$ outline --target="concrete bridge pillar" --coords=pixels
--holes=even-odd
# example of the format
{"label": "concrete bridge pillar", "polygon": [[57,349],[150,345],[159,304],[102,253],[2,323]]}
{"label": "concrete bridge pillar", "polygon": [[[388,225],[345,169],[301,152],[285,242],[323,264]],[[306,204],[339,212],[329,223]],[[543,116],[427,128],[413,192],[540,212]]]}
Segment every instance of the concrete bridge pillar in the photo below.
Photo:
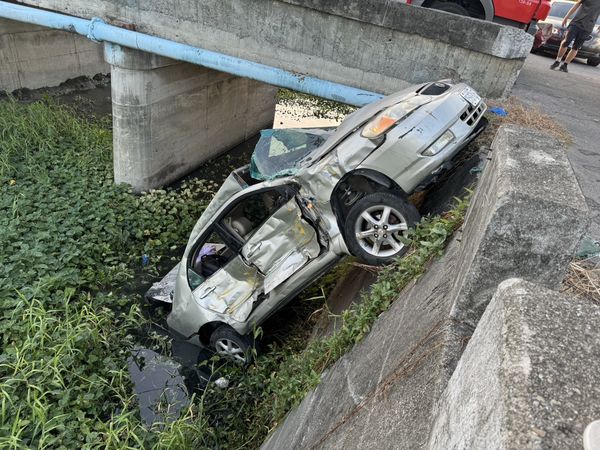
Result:
{"label": "concrete bridge pillar", "polygon": [[195,169],[201,163],[242,142],[264,128],[271,128],[273,121],[277,88],[251,80],[123,47],[112,44],[105,44],[105,58],[111,67],[114,150],[114,175],[116,183],[128,183],[138,192],[166,185]]}

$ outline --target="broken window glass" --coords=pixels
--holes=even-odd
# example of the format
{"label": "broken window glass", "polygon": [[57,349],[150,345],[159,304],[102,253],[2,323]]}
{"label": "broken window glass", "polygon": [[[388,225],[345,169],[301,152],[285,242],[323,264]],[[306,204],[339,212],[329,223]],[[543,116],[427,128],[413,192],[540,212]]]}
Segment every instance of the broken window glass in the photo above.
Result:
{"label": "broken window glass", "polygon": [[270,129],[261,131],[261,136],[251,157],[250,172],[252,178],[262,181],[292,175],[298,170],[297,163],[325,142],[331,132],[324,130]]}

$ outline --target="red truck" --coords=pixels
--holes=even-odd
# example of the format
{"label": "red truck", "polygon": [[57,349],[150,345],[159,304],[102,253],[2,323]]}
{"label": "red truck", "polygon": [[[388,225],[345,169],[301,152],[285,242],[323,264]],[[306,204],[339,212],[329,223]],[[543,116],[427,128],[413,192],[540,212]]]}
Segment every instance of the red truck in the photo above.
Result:
{"label": "red truck", "polygon": [[551,4],[550,0],[449,0],[445,1],[439,0],[404,0],[408,4],[436,9],[456,14],[474,17],[516,27],[535,33],[535,24],[540,20],[545,20],[551,8]]}

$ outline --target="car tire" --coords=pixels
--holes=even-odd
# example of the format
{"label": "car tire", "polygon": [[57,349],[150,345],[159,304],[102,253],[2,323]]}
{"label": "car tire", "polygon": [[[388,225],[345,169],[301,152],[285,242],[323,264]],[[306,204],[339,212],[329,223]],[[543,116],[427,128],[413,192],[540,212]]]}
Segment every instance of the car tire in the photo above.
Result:
{"label": "car tire", "polygon": [[253,340],[247,336],[241,335],[228,325],[222,325],[215,330],[211,335],[210,340],[210,347],[214,352],[224,359],[243,365],[249,364],[252,361],[254,344]]}
{"label": "car tire", "polygon": [[470,16],[469,12],[465,8],[458,4],[450,1],[434,1],[430,7],[430,8],[464,16]]}
{"label": "car tire", "polygon": [[[416,225],[421,218],[417,210],[403,195],[387,191],[368,194],[354,204],[348,214],[344,226],[344,233],[349,251],[365,263],[371,265],[383,265],[391,262],[396,258],[403,255],[407,250],[407,246],[401,241],[400,237],[406,237],[408,230]],[[388,228],[393,228],[398,231],[387,232]]]}
{"label": "car tire", "polygon": [[599,65],[600,65],[600,58],[587,58],[587,62],[586,60],[587,65],[591,66],[596,67]]}

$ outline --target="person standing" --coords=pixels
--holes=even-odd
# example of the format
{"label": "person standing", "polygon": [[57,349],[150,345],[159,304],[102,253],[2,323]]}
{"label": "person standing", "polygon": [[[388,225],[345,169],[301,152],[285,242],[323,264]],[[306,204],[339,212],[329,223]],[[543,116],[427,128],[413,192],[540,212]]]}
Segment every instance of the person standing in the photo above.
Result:
{"label": "person standing", "polygon": [[[586,40],[591,34],[598,18],[600,14],[600,0],[578,0],[570,9],[563,19],[562,26],[565,27],[569,18],[575,14],[567,29],[566,35],[562,41],[555,61],[549,68],[553,70],[560,66],[559,71],[568,72],[567,66],[576,56],[578,51]],[[560,63],[570,44],[573,44],[561,66]]]}

